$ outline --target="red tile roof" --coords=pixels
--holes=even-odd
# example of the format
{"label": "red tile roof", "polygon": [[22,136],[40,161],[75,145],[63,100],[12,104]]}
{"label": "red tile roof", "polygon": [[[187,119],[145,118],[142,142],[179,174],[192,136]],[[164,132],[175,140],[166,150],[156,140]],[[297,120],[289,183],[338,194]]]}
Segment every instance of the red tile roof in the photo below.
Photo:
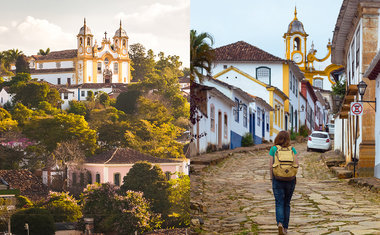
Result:
{"label": "red tile roof", "polygon": [[32,57],[36,59],[37,60],[50,60],[67,59],[76,58],[77,56],[77,49],[71,49],[71,50],[53,51],[46,55],[33,55]]}
{"label": "red tile roof", "polygon": [[215,61],[285,61],[280,58],[262,50],[250,44],[243,41],[238,41],[238,42],[227,45],[214,49]]}
{"label": "red tile roof", "polygon": [[108,164],[133,164],[139,161],[147,161],[151,163],[165,163],[178,162],[177,160],[157,158],[140,152],[136,150],[128,148],[116,148],[118,149],[110,150],[106,151],[91,157],[88,157],[85,162],[87,163]]}

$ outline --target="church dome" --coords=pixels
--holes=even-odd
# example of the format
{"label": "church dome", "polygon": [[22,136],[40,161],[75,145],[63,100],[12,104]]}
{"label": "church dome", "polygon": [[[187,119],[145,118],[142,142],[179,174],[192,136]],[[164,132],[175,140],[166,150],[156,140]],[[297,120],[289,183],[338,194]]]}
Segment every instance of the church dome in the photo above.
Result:
{"label": "church dome", "polygon": [[299,32],[305,34],[305,32],[302,22],[300,22],[300,21],[296,19],[294,20],[289,24],[287,33],[292,33]]}
{"label": "church dome", "polygon": [[87,27],[86,23],[86,19],[84,19],[84,24],[81,28],[79,32],[79,35],[91,34],[91,31],[89,27]]}
{"label": "church dome", "polygon": [[113,37],[127,37],[127,34],[125,30],[121,28],[120,28],[115,32],[115,36]]}

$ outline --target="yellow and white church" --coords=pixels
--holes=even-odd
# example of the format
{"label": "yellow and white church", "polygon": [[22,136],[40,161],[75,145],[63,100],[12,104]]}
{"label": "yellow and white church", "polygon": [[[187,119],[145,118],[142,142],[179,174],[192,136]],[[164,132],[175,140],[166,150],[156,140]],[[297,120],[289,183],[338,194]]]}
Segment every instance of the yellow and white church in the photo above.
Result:
{"label": "yellow and white church", "polygon": [[122,27],[121,20],[119,28],[116,30],[112,40],[108,38],[106,33],[99,46],[86,22],[84,18],[84,25],[81,27],[77,36],[77,48],[69,50],[53,51],[46,55],[33,55],[28,58],[31,70],[31,77],[39,80],[48,82],[52,84],[61,85],[100,84],[125,84],[130,83],[131,79],[130,66],[130,60],[128,54],[128,37],[126,32]]}
{"label": "yellow and white church", "polygon": [[331,90],[332,85],[336,83],[335,82],[330,73],[342,67],[331,63],[331,43],[329,39],[327,46],[328,51],[327,55],[320,59],[316,57],[317,50],[313,48],[314,46],[313,42],[309,51],[307,53],[307,37],[309,36],[305,31],[302,22],[298,20],[297,15],[297,9],[295,8],[294,14],[294,18],[289,24],[287,32],[283,36],[285,43],[286,52],[285,53],[285,58],[288,60],[293,60],[304,74],[305,78],[313,86],[325,90]]}

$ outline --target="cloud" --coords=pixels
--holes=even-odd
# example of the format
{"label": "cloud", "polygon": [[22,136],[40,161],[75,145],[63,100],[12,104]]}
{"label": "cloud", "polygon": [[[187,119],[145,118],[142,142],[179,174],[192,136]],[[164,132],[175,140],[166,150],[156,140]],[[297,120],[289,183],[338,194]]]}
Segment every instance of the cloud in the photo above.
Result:
{"label": "cloud", "polygon": [[0,26],[0,33],[1,33],[5,32],[9,30],[8,28],[4,26]]}
{"label": "cloud", "polygon": [[[18,23],[16,21],[12,21],[9,29],[7,33],[7,37],[0,38],[0,43],[3,45],[8,45],[9,48],[0,48],[2,50],[6,50],[12,48],[17,48],[21,50],[28,55],[36,54],[39,49],[45,49],[49,47],[52,50],[57,50],[72,49],[76,44],[76,36],[72,34],[64,32],[61,27],[50,22],[48,20],[35,18],[31,16],[27,16],[25,19]],[[19,46],[22,45],[22,48]],[[1,27],[0,30],[1,33]]]}

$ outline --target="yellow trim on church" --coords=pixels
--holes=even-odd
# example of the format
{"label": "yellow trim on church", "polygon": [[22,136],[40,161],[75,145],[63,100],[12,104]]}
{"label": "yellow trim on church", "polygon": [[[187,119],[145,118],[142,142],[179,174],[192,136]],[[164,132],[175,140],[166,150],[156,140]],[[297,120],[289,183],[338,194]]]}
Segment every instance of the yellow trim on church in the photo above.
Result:
{"label": "yellow trim on church", "polygon": [[230,71],[234,71],[255,82],[263,86],[263,87],[267,87],[268,85],[260,81],[246,73],[232,66],[230,66],[230,67],[220,72],[213,76],[215,78],[219,77],[224,74]]}

